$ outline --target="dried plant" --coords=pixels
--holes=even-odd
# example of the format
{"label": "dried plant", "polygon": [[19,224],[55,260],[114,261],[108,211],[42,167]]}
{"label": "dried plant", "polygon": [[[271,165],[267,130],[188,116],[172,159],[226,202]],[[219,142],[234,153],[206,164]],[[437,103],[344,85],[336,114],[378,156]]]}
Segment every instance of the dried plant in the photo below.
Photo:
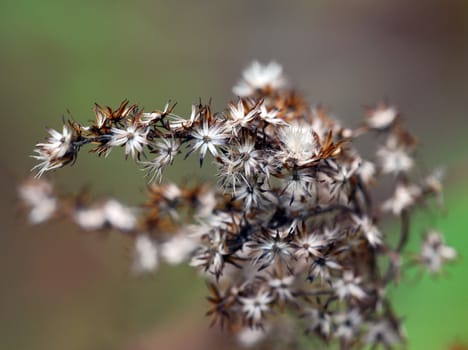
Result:
{"label": "dried plant", "polygon": [[[193,105],[188,119],[173,113],[175,105],[167,104],[164,109],[147,112],[125,100],[116,110],[95,104],[95,122],[87,126],[73,120],[64,123],[61,133],[51,129],[45,142],[36,144],[37,176],[75,162],[82,147],[89,145],[100,156],[108,156],[114,147],[124,147],[125,153],[146,169],[149,177],[148,200],[139,208],[129,208],[113,198],[92,204],[84,195],[63,198],[55,194],[50,182],[33,178],[20,187],[20,196],[30,210],[29,218],[34,224],[64,215],[84,230],[97,231],[107,229],[131,234],[135,243],[133,270],[137,273],[155,272],[161,259],[170,264],[187,263],[197,268],[207,278],[210,304],[207,313],[213,322],[233,330],[242,345],[273,344],[298,347],[300,334],[305,331],[315,341],[337,344],[344,349],[381,345],[390,348],[404,341],[401,318],[396,315],[386,294],[389,285],[398,281],[407,268],[419,266],[435,274],[441,271],[443,263],[456,259],[456,250],[447,246],[439,232],[431,229],[423,239],[421,252],[412,254],[405,252],[409,236],[420,234],[411,230],[411,217],[417,206],[426,206],[431,195],[441,204],[441,171],[436,171],[424,178],[414,177],[416,140],[405,128],[399,110],[385,103],[368,109],[363,123],[355,129],[345,128],[322,108],[311,108],[299,94],[287,88],[281,66],[275,63],[265,65],[255,62],[247,69],[233,91],[239,97],[220,113],[213,113],[209,104]],[[181,185],[160,182],[165,168],[181,153],[198,153],[200,167],[210,154],[218,171],[212,184],[200,183]],[[358,139],[371,133],[384,143],[376,145],[375,160],[364,160],[357,150]],[[393,188],[393,196],[380,202],[375,194],[378,186]]]}

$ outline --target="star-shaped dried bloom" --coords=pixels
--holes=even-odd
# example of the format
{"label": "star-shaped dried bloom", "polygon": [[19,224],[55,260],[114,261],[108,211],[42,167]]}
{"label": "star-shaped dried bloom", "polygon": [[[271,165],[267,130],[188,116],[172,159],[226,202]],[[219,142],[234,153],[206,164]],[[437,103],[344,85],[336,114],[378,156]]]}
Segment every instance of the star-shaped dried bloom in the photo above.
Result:
{"label": "star-shaped dried bloom", "polygon": [[442,235],[436,231],[432,230],[428,232],[422,245],[421,254],[420,252],[419,258],[422,264],[426,266],[428,270],[432,273],[439,273],[444,263],[455,260],[457,256],[456,250],[453,248],[445,244]]}
{"label": "star-shaped dried bloom", "polygon": [[399,216],[404,210],[413,206],[421,194],[420,188],[414,185],[408,185],[400,183],[396,188],[393,197],[383,202],[382,206],[382,210],[392,212],[395,216]]}
{"label": "star-shaped dried bloom", "polygon": [[380,130],[388,128],[396,119],[398,115],[398,111],[396,107],[381,104],[374,108],[368,110],[367,115],[366,123],[370,128]]}
{"label": "star-shaped dried bloom", "polygon": [[207,151],[209,151],[213,157],[218,157],[220,156],[218,148],[226,143],[230,135],[226,132],[224,124],[213,122],[210,123],[208,120],[204,120],[201,125],[197,125],[192,129],[190,134],[193,138],[193,141],[190,147],[189,153],[194,151],[199,150],[200,154],[199,158],[201,166],[206,155]]}
{"label": "star-shaped dried bloom", "polygon": [[242,305],[242,312],[244,313],[244,317],[250,327],[260,327],[265,314],[271,310],[269,305],[275,298],[267,291],[259,291],[256,295],[248,297],[240,297],[239,300]]}
{"label": "star-shaped dried bloom", "polygon": [[414,162],[412,158],[408,153],[407,147],[401,143],[397,137],[391,136],[387,141],[386,146],[380,147],[377,151],[377,156],[379,164],[383,173],[391,173],[395,174],[408,172],[413,166]]}
{"label": "star-shaped dried bloom", "polygon": [[340,299],[344,299],[349,297],[353,297],[360,300],[364,299],[367,296],[363,289],[360,286],[362,279],[361,277],[356,277],[352,271],[345,271],[341,278],[337,278],[333,283],[333,287],[336,293]]}
{"label": "star-shaped dried bloom", "polygon": [[255,60],[250,66],[245,69],[242,75],[243,79],[239,81],[237,85],[234,86],[233,91],[235,95],[242,97],[250,96],[261,90],[273,89],[274,90],[281,88],[285,85],[286,81],[283,75],[283,71],[282,66],[275,62],[271,62],[265,65],[262,64]]}
{"label": "star-shaped dried bloom", "polygon": [[144,145],[148,144],[147,136],[148,130],[146,126],[141,126],[139,122],[135,120],[131,123],[127,125],[125,129],[121,129],[115,127],[111,129],[112,135],[111,140],[106,144],[111,147],[112,147],[125,145],[125,155],[127,156],[131,153],[132,158],[139,157],[143,150]]}

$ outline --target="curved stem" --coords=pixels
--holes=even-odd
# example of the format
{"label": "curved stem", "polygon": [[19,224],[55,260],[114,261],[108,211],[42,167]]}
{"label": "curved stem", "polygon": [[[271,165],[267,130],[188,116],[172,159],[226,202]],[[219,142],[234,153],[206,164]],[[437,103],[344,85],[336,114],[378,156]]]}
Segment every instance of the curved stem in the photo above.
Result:
{"label": "curved stem", "polygon": [[[410,225],[410,218],[408,210],[404,210],[401,214],[401,225],[400,238],[396,247],[394,251],[388,254],[396,253],[398,255],[400,254],[406,245],[409,237]],[[383,286],[387,285],[393,278],[396,272],[396,267],[394,263],[390,259],[389,266],[385,275],[383,279]]]}

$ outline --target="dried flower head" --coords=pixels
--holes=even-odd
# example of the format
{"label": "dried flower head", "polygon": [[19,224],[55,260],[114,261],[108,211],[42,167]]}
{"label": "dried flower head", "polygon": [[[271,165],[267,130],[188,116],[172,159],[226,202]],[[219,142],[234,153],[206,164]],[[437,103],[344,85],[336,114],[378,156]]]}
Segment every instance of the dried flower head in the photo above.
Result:
{"label": "dried flower head", "polygon": [[[117,109],[95,105],[96,121],[88,126],[72,120],[63,126],[62,133],[51,129],[45,142],[37,144],[35,151],[39,164],[34,167],[38,176],[71,163],[83,147],[90,144],[98,155],[108,155],[114,147],[120,147],[149,173],[148,201],[137,210],[110,198],[93,203],[58,197],[47,180],[29,180],[20,187],[20,197],[30,211],[29,220],[33,223],[43,222],[56,216],[67,217],[85,231],[111,230],[124,233],[135,243],[133,268],[136,273],[153,272],[158,268],[160,258],[168,264],[186,263],[198,269],[209,281],[211,321],[237,332],[239,343],[249,346],[264,342],[269,349],[278,338],[294,340],[302,329],[325,344],[335,343],[346,349],[365,345],[391,347],[403,341],[404,336],[385,291],[405,271],[402,267],[421,266],[433,273],[440,272],[443,263],[456,259],[456,251],[445,244],[441,234],[432,230],[424,238],[421,252],[413,255],[413,264],[401,264],[407,255],[403,255],[410,235],[412,213],[433,195],[441,203],[442,186],[439,172],[420,180],[412,170],[418,165],[413,156],[417,144],[404,126],[402,118],[396,107],[381,105],[368,111],[364,125],[356,129],[344,127],[321,108],[311,108],[299,94],[286,89],[282,68],[276,63],[262,64],[255,62],[243,72],[242,78],[232,91],[239,97],[219,113],[213,113],[209,104],[192,105],[191,114],[185,117],[174,114],[175,105],[168,104],[161,110],[146,112],[125,100]],[[160,183],[164,171],[181,152],[187,157],[197,152],[201,167],[209,156],[215,164],[213,183]],[[359,137],[371,133],[384,135],[384,144],[376,144],[375,159],[363,159],[358,150]],[[383,201],[376,194],[376,183],[392,188],[393,196]],[[381,224],[386,218],[400,223],[400,231],[389,230]],[[140,156],[153,153],[154,158],[142,161]]]}

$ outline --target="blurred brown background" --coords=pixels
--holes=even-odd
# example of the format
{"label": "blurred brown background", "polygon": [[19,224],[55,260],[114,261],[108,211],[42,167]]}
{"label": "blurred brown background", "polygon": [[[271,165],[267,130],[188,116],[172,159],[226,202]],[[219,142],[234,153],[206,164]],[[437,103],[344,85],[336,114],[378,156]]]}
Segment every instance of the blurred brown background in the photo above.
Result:
{"label": "blurred brown background", "polygon": [[[125,97],[150,109],[161,108],[169,98],[179,103],[176,112],[187,116],[191,102],[212,97],[215,110],[223,108],[242,69],[253,59],[278,61],[283,65],[290,82],[306,95],[310,103],[321,103],[346,125],[356,126],[363,114],[363,107],[386,99],[399,106],[411,129],[420,139],[423,168],[441,164],[447,167],[447,215],[439,219],[428,218],[448,233],[448,241],[459,249],[460,253],[467,252],[468,166],[468,2],[463,0],[387,1],[345,1],[331,0],[309,1],[110,1],[2,0],[0,7],[2,137],[0,150],[2,194],[1,198],[2,232],[0,238],[0,349],[124,349],[143,342],[161,350],[160,335],[184,319],[192,320],[204,331],[207,321],[203,316],[204,285],[191,269],[163,267],[154,278],[133,279],[129,274],[130,248],[126,237],[84,234],[62,222],[31,228],[17,208],[15,186],[27,176],[34,162],[30,157],[35,143],[45,136],[44,126],[60,128],[62,114],[70,110],[76,120],[84,122],[92,119],[93,102],[115,106]],[[410,349],[440,349],[456,341],[468,341],[466,297],[468,293],[467,269],[461,260],[442,281],[425,280],[417,286],[402,286],[395,294],[399,312],[406,315]],[[73,192],[88,184],[97,194],[111,194],[131,204],[138,203],[143,197],[145,181],[137,166],[116,152],[105,160],[82,152],[77,164],[51,176],[63,192]],[[180,160],[165,178],[179,179],[189,173],[195,163]]]}

